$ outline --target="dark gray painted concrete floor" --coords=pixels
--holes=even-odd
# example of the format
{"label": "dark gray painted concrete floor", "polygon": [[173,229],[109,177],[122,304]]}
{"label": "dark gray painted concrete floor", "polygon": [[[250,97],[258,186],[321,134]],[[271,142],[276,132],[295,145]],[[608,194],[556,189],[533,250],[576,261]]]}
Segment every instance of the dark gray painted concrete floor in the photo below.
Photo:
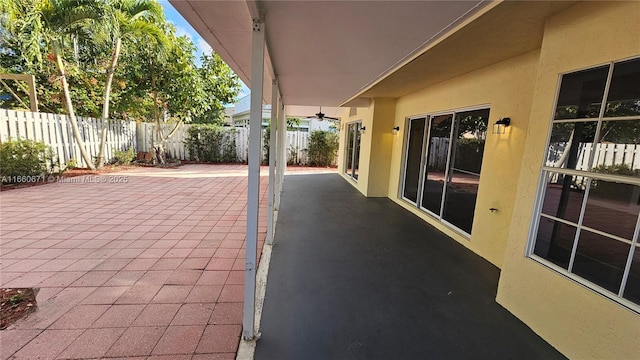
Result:
{"label": "dark gray painted concrete floor", "polygon": [[388,199],[365,198],[336,174],[286,176],[268,280],[261,326],[262,338],[257,342],[256,359],[554,359],[564,357],[495,301],[499,270],[419,219]]}

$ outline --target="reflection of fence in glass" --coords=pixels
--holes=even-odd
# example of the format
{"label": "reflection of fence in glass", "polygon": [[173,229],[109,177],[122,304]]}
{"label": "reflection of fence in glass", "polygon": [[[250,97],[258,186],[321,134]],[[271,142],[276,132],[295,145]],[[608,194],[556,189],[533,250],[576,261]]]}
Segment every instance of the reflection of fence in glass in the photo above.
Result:
{"label": "reflection of fence in glass", "polygon": [[[598,143],[595,148],[594,165],[593,167],[617,165],[625,164],[632,170],[636,170],[640,169],[640,144],[634,144]],[[576,170],[588,170],[589,157],[593,148],[593,143],[580,143],[579,148]],[[557,167],[556,163],[560,158],[564,150],[570,144],[566,142],[564,143],[554,143],[550,144],[549,155],[545,165],[551,167]]]}
{"label": "reflection of fence in glass", "polygon": [[428,154],[428,170],[432,171],[436,170],[440,170],[444,171],[446,167],[449,143],[449,138],[439,137],[432,137],[429,149],[431,150]]}
{"label": "reflection of fence in glass", "polygon": [[[632,175],[640,172],[640,144],[632,144],[598,143],[595,147],[593,170],[604,173],[611,172],[606,169],[617,168],[628,169],[629,174],[616,172],[620,175]],[[589,158],[594,148],[592,143],[580,143],[578,150],[578,157],[575,170],[589,171]],[[549,151],[545,165],[549,167],[559,167],[558,162],[569,143],[567,142],[550,143]],[[583,177],[576,177],[575,187],[584,189],[586,184],[586,179]],[[558,174],[554,173],[549,180],[554,183],[558,182]]]}

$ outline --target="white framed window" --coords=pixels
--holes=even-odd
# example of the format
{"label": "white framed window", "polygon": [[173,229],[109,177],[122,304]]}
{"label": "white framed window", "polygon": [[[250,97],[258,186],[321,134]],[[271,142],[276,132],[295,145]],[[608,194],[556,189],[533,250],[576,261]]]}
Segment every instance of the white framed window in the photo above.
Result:
{"label": "white framed window", "polygon": [[362,121],[357,121],[346,124],[346,129],[345,164],[344,168],[346,175],[357,181],[359,173],[359,163],[360,147],[362,132]]}
{"label": "white framed window", "polygon": [[444,113],[431,114],[407,119],[403,175],[400,197],[430,215],[468,237],[471,233],[480,177],[490,108],[482,107],[451,111]]}
{"label": "white framed window", "polygon": [[624,305],[638,311],[640,303],[640,250],[638,240],[640,228],[640,57],[561,75],[555,109],[551,123],[547,149],[542,168],[527,252],[527,256]]}

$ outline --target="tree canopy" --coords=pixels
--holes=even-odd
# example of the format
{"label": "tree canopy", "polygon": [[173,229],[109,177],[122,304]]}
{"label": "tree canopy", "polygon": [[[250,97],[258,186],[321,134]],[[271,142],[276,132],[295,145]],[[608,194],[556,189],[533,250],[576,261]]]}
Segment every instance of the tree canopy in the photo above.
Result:
{"label": "tree canopy", "polygon": [[[0,73],[32,74],[36,76],[39,105],[43,112],[70,113],[64,97],[60,75],[61,71],[54,56],[53,41],[58,41],[59,54],[64,68],[72,105],[76,115],[100,118],[106,108],[110,119],[130,119],[142,121],[218,123],[223,122],[224,104],[233,102],[239,91],[239,79],[216,53],[204,54],[198,63],[195,56],[196,47],[190,38],[177,35],[175,27],[165,19],[161,9],[156,0],[0,0]],[[23,108],[28,99],[24,86],[9,81],[5,84],[10,87],[13,93],[21,97],[22,103],[4,88],[0,88],[0,108]],[[114,56],[117,41],[121,42],[118,56]],[[113,68],[112,80],[108,81],[112,64]]]}

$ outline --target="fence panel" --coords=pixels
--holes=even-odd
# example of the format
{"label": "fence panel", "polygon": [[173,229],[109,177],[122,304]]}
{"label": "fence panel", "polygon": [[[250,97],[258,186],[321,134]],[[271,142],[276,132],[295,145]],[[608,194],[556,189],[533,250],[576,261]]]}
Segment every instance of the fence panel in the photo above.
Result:
{"label": "fence panel", "polygon": [[[75,140],[69,118],[65,115],[29,112],[0,109],[0,142],[4,142],[10,139],[16,139],[20,138],[43,142],[51,147],[61,164],[66,164],[69,160],[75,159],[80,167],[88,165],[81,158],[78,144]],[[109,125],[107,132],[107,143],[105,159],[109,163],[113,158],[113,150],[126,150],[130,146],[136,146],[136,139],[135,122],[114,122]],[[77,117],[79,130],[87,151],[93,159],[97,156],[101,139],[100,132],[102,125],[100,119]]]}
{"label": "fence panel", "polygon": [[[72,127],[68,116],[64,115],[45,113],[38,113],[0,109],[0,142],[4,142],[10,139],[24,138],[37,141],[42,141],[53,149],[61,164],[65,163],[74,158],[80,167],[88,166],[80,156],[80,149],[73,135]],[[154,123],[138,123],[131,121],[109,121],[106,125],[107,137],[105,148],[105,162],[113,161],[113,153],[117,150],[124,151],[131,147],[138,151],[149,152],[157,138],[157,132]],[[79,133],[85,144],[85,150],[94,161],[98,154],[101,138],[102,123],[100,119],[77,117]],[[308,132],[294,131],[287,131],[287,138],[286,150],[288,163],[307,165]],[[190,157],[184,142],[188,134],[189,125],[183,124],[176,131],[173,136],[165,141],[165,148],[170,158],[189,161]],[[238,161],[246,163],[248,156],[249,129],[245,127],[240,127],[236,129],[236,148]],[[173,129],[173,125],[167,124],[162,127],[165,135]],[[261,144],[264,140],[264,129],[261,135]],[[635,159],[635,153],[627,157]]]}

